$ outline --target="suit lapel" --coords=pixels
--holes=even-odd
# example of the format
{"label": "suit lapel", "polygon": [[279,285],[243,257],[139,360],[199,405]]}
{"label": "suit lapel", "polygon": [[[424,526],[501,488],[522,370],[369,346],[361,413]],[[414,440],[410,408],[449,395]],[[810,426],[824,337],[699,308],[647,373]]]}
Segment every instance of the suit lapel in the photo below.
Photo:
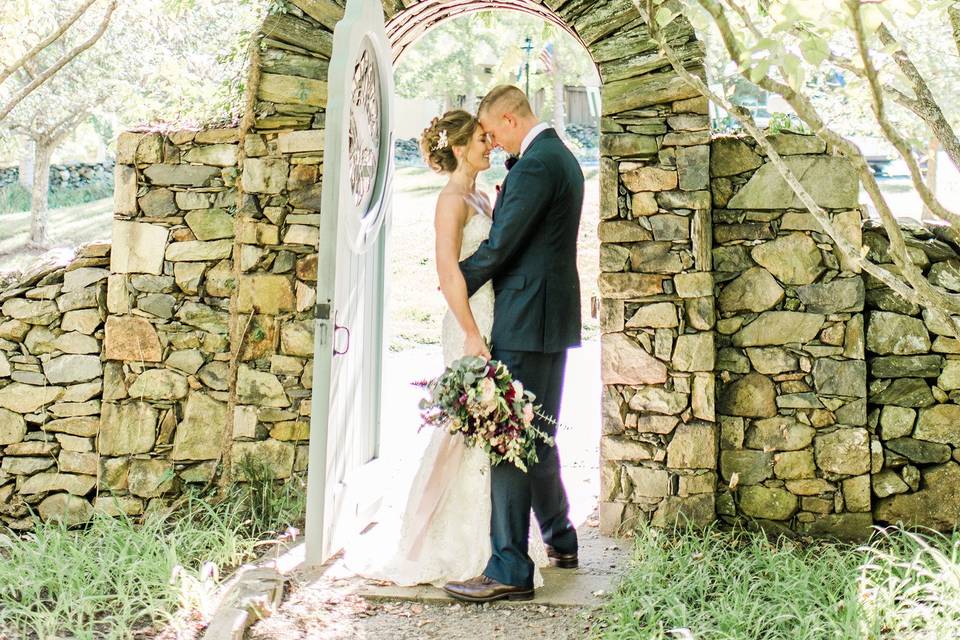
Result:
{"label": "suit lapel", "polygon": [[497,195],[492,214],[494,220],[496,221],[497,213],[505,193],[509,186],[509,178],[514,167],[526,157],[530,155],[535,146],[542,140],[559,137],[554,128],[548,127],[535,136],[522,155],[507,173]]}

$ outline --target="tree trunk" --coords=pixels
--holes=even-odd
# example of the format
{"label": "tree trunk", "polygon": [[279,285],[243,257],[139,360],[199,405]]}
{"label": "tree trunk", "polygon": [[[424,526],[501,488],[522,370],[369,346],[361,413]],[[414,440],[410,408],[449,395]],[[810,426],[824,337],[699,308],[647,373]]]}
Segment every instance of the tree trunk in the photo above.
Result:
{"label": "tree trunk", "polygon": [[[931,136],[928,148],[928,153],[926,179],[926,183],[932,194],[937,195],[938,154],[940,149],[940,145],[937,136]],[[938,219],[928,207],[924,206],[921,216],[923,220],[936,220]]]}
{"label": "tree trunk", "polygon": [[476,75],[476,64],[472,58],[466,61],[465,66],[466,101],[463,109],[475,115],[477,106]]}
{"label": "tree trunk", "polygon": [[565,124],[565,88],[562,71],[559,58],[559,45],[554,43],[553,66],[553,88],[554,98],[553,121],[553,127],[562,138],[566,138]]}
{"label": "tree trunk", "polygon": [[35,144],[32,139],[26,139],[19,158],[18,165],[19,170],[18,179],[19,184],[26,190],[32,190],[33,180],[34,176]]}
{"label": "tree trunk", "polygon": [[566,100],[567,92],[563,84],[563,77],[560,73],[560,69],[554,66],[553,71],[553,127],[562,138],[567,138]]}
{"label": "tree trunk", "polygon": [[54,149],[52,145],[37,141],[34,145],[34,170],[31,203],[31,226],[28,247],[44,249],[49,245],[49,238],[47,232],[49,173],[51,159]]}

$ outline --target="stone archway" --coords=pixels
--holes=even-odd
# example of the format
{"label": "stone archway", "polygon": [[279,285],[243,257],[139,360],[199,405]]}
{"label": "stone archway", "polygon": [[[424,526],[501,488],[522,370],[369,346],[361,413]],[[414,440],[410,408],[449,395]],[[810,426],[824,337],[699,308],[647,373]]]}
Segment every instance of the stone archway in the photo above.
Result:
{"label": "stone archway", "polygon": [[536,0],[415,0],[402,3],[406,8],[393,15],[387,24],[387,34],[394,51],[394,60],[398,59],[407,48],[432,28],[447,20],[476,11],[502,9],[518,11],[530,14],[557,25],[564,29],[582,43],[576,31],[556,13]]}
{"label": "stone archway", "polygon": [[[682,512],[702,523],[714,519],[717,431],[714,424],[713,329],[714,308],[710,258],[709,125],[706,101],[677,77],[649,37],[646,26],[630,0],[488,0],[388,0],[384,2],[395,57],[432,26],[470,11],[500,8],[525,11],[561,25],[583,43],[597,65],[604,85],[601,148],[601,293],[604,402],[601,521],[605,532],[615,532],[624,521],[643,518],[666,522]],[[320,176],[322,146],[299,141],[322,140],[326,99],[325,73],[332,53],[332,31],[344,10],[332,0],[292,0],[293,12],[269,16],[262,30],[262,47],[244,134],[245,146],[261,155],[243,160],[244,185],[253,184],[248,167],[267,163],[289,168],[290,183],[297,176]],[[318,211],[318,184],[284,185],[270,195],[248,189],[248,200],[255,199],[261,213],[279,209],[298,220]],[[694,72],[703,76],[702,51],[690,26],[680,19],[670,35]],[[296,225],[281,218],[274,221],[285,240]]]}
{"label": "stone archway", "polygon": [[[103,408],[99,417],[61,426],[89,435],[99,433],[103,487],[130,502],[130,513],[141,513],[147,501],[175,494],[186,483],[243,479],[242,459],[249,456],[266,465],[276,479],[306,469],[310,448],[315,355],[332,353],[333,345],[313,334],[316,323],[332,323],[331,298],[318,299],[318,245],[337,240],[322,235],[323,224],[338,212],[323,211],[325,147],[335,29],[346,13],[344,0],[289,0],[286,13],[269,14],[254,37],[241,126],[182,130],[151,130],[123,133],[118,140],[113,241],[107,290],[70,302],[71,324],[88,303],[104,307],[82,324],[89,333],[104,325]],[[652,40],[630,0],[386,0],[385,4],[394,57],[429,27],[468,11],[495,8],[525,11],[564,26],[588,49],[602,78],[600,272],[603,409],[601,523],[606,533],[641,518],[667,523],[680,512],[701,523],[715,515],[717,431],[714,421],[714,309],[711,254],[710,136],[706,101],[677,77]],[[671,40],[695,73],[703,76],[702,51],[689,24],[680,19],[671,26]],[[114,431],[130,428],[137,434],[113,443]]]}

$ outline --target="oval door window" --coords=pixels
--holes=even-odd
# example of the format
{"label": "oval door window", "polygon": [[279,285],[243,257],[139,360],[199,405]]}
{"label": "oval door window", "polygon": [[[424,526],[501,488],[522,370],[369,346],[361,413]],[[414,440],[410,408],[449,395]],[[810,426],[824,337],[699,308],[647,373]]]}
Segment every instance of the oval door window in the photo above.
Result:
{"label": "oval door window", "polygon": [[369,214],[380,208],[375,195],[380,182],[382,130],[382,99],[380,78],[375,55],[367,41],[354,67],[353,92],[350,105],[349,140],[348,144],[350,184],[355,209],[360,219],[366,218]]}

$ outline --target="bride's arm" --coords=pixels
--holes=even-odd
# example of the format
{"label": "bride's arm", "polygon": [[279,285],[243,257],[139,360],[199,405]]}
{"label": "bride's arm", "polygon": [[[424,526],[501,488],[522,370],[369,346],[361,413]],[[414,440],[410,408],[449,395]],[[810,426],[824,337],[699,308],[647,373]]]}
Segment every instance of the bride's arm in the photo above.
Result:
{"label": "bride's arm", "polygon": [[477,355],[489,359],[491,356],[477,325],[469,304],[466,282],[459,266],[459,258],[462,245],[463,229],[468,217],[468,207],[461,196],[453,194],[441,194],[437,202],[435,219],[436,241],[436,262],[441,290],[451,311],[465,334],[464,355]]}

